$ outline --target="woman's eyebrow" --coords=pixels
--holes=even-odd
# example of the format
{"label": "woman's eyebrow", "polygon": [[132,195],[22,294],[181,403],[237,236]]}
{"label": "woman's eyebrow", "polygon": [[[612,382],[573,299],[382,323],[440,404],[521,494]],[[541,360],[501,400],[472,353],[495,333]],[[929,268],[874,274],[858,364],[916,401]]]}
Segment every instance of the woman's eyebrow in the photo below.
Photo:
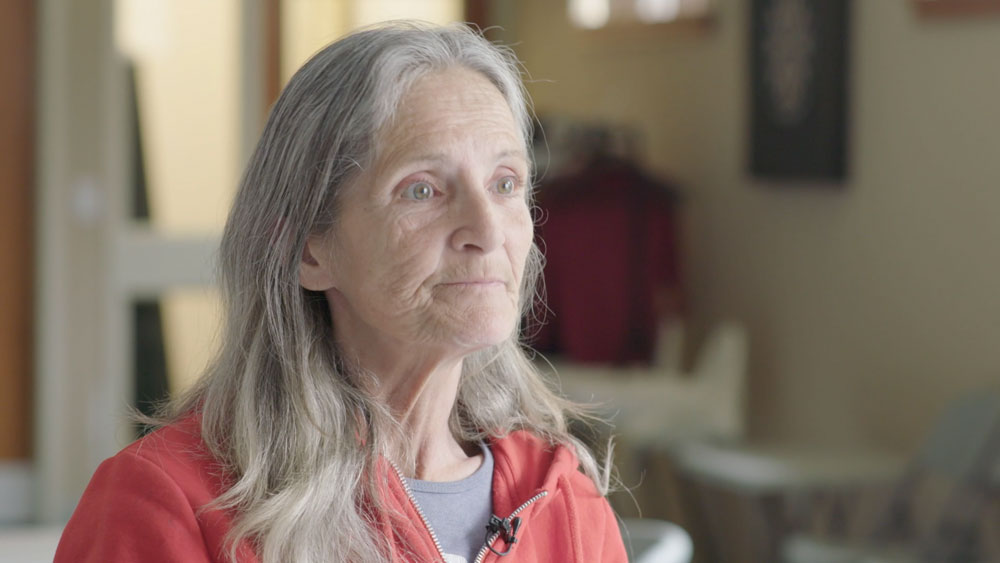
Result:
{"label": "woman's eyebrow", "polygon": [[425,163],[423,162],[436,163],[445,163],[448,159],[444,153],[418,153],[418,154],[400,159],[402,164]]}

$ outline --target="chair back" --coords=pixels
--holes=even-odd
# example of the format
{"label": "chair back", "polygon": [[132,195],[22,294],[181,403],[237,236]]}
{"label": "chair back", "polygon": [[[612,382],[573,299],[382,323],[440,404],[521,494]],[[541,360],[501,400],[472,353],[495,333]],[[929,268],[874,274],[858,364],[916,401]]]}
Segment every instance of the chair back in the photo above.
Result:
{"label": "chair back", "polygon": [[964,395],[947,408],[932,429],[895,490],[884,519],[873,539],[880,541],[907,540],[916,542],[921,560],[939,563],[976,560],[979,518],[984,513],[994,479],[993,474],[1000,460],[1000,389],[985,389]]}

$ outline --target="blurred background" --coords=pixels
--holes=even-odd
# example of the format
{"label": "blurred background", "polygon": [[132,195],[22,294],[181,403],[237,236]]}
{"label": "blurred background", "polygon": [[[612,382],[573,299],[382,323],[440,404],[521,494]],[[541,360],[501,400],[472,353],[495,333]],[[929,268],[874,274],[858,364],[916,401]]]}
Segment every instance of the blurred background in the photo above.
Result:
{"label": "blurred background", "polygon": [[[672,521],[688,531],[697,561],[854,561],[865,548],[884,554],[885,560],[1000,561],[1000,151],[1000,2],[993,0],[109,0],[5,0],[0,6],[0,510],[0,559],[46,534],[49,539],[68,518],[96,465],[139,435],[127,415],[189,385],[211,358],[218,328],[212,257],[243,165],[283,84],[314,51],[357,27],[393,18],[474,22],[520,57],[542,132],[536,135],[541,235],[549,261],[547,323],[530,332],[556,382],[570,396],[597,403],[614,422],[622,491],[611,499],[621,516]],[[608,429],[596,429],[589,438],[600,444]]]}

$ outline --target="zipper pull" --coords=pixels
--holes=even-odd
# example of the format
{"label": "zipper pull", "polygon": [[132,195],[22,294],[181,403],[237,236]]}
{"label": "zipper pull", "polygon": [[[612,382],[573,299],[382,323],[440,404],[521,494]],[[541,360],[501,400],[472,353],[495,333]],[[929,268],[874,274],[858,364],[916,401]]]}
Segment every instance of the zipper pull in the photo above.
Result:
{"label": "zipper pull", "polygon": [[[488,549],[499,556],[506,556],[512,549],[514,544],[517,543],[517,534],[522,522],[521,517],[515,517],[509,521],[500,518],[492,514],[486,528],[487,532],[486,543]],[[502,552],[496,551],[490,544],[489,539],[492,534],[499,534],[507,545],[507,549]]]}

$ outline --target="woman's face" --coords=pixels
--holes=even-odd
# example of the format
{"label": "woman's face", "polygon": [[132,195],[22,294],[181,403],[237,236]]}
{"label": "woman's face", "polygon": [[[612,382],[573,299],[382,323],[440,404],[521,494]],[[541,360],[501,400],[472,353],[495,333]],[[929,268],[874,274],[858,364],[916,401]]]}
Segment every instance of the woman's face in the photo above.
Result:
{"label": "woman's face", "polygon": [[377,134],[375,163],[343,195],[337,225],[312,252],[327,253],[331,286],[328,290],[337,339],[365,355],[424,352],[459,356],[500,342],[511,335],[519,314],[519,290],[532,236],[532,224],[526,195],[528,163],[523,141],[506,101],[493,84],[475,71],[455,68],[422,76],[401,100],[395,120]]}

